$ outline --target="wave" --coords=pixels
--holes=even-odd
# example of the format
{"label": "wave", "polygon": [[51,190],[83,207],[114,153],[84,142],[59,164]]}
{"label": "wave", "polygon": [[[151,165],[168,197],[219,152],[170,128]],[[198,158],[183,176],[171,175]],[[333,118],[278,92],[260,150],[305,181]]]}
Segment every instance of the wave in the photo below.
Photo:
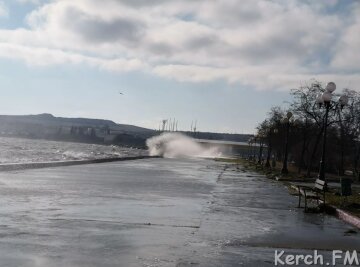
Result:
{"label": "wave", "polygon": [[211,158],[220,157],[222,154],[220,148],[216,146],[209,147],[205,147],[199,143],[194,139],[187,136],[183,134],[177,133],[164,133],[160,135],[150,138],[146,142],[147,146],[149,150],[149,156],[162,156],[168,158],[200,157],[203,158]]}

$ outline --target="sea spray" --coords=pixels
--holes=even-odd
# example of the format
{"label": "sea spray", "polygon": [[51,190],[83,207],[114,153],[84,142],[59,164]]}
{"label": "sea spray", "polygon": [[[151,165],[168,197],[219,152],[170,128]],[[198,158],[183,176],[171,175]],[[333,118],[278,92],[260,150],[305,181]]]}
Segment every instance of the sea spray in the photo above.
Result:
{"label": "sea spray", "polygon": [[149,151],[150,156],[162,156],[167,158],[190,157],[201,157],[212,158],[221,156],[221,152],[219,147],[213,146],[209,148],[205,147],[194,139],[187,136],[183,134],[177,133],[164,133],[160,135],[150,138],[146,141]]}
{"label": "sea spray", "polygon": [[79,160],[96,159],[120,157],[127,157],[144,155],[148,155],[148,151],[117,146],[112,146],[96,144],[77,143],[69,142],[55,141],[31,139],[0,137],[0,163],[4,164],[9,163],[30,163],[39,162],[58,161]]}

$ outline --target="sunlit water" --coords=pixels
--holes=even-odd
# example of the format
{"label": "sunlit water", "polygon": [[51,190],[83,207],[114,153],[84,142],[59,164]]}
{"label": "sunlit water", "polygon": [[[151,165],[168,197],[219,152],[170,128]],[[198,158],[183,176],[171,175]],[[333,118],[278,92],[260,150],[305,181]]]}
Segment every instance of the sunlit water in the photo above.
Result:
{"label": "sunlit water", "polygon": [[133,148],[128,148],[110,145],[112,146],[68,142],[41,140],[15,138],[0,137],[0,163],[14,163],[37,162],[60,161],[75,160],[120,157],[132,156],[147,155],[147,151]]}

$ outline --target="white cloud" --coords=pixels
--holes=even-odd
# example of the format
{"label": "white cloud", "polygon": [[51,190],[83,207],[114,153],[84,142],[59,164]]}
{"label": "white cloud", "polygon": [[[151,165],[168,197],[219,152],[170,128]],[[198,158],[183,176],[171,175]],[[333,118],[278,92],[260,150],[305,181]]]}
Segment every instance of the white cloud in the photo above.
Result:
{"label": "white cloud", "polygon": [[359,74],[360,72],[360,55],[359,51],[360,43],[360,5],[354,12],[359,15],[354,19],[353,23],[343,31],[339,41],[336,45],[337,50],[335,55],[332,61],[332,66],[339,71],[342,71],[354,73],[355,72]]}
{"label": "white cloud", "polygon": [[238,83],[255,87],[259,89],[287,89],[297,85],[302,79],[335,77],[341,81],[359,82],[360,61],[357,49],[360,44],[359,34],[360,28],[360,6],[355,0],[348,11],[331,12],[327,10],[336,7],[338,0],[313,2],[314,1],[248,0],[206,0],[202,1],[184,0],[106,0],[101,2],[94,0],[55,0],[40,5],[27,16],[29,29],[4,30],[0,31],[0,57],[14,57],[33,65],[70,64],[85,64],[111,71],[120,71],[143,70],[167,78],[190,82],[206,82],[222,79],[232,83]]}
{"label": "white cloud", "polygon": [[22,4],[26,4],[28,3],[36,5],[38,5],[45,1],[46,0],[15,0],[18,2]]}
{"label": "white cloud", "polygon": [[42,48],[29,47],[21,45],[17,45],[5,43],[0,43],[0,57],[7,58],[12,58],[25,61],[28,65],[37,66],[47,66],[63,64],[87,64],[87,65],[110,71],[132,71],[146,68],[146,65],[138,59],[106,59],[97,57],[85,56],[78,53],[65,52],[61,50]]}
{"label": "white cloud", "polygon": [[0,1],[0,17],[8,17],[9,13],[9,11],[7,7],[4,2]]}

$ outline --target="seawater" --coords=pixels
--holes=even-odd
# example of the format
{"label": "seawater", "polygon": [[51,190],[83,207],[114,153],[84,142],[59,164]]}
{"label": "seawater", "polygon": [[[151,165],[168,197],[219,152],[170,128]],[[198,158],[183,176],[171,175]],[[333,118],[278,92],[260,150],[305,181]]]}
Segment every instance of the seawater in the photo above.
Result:
{"label": "seawater", "polygon": [[67,142],[31,139],[0,137],[0,164],[9,163],[47,162],[50,161],[60,161],[75,160],[120,157],[146,155],[149,153],[145,150],[109,145],[110,146],[104,145]]}

